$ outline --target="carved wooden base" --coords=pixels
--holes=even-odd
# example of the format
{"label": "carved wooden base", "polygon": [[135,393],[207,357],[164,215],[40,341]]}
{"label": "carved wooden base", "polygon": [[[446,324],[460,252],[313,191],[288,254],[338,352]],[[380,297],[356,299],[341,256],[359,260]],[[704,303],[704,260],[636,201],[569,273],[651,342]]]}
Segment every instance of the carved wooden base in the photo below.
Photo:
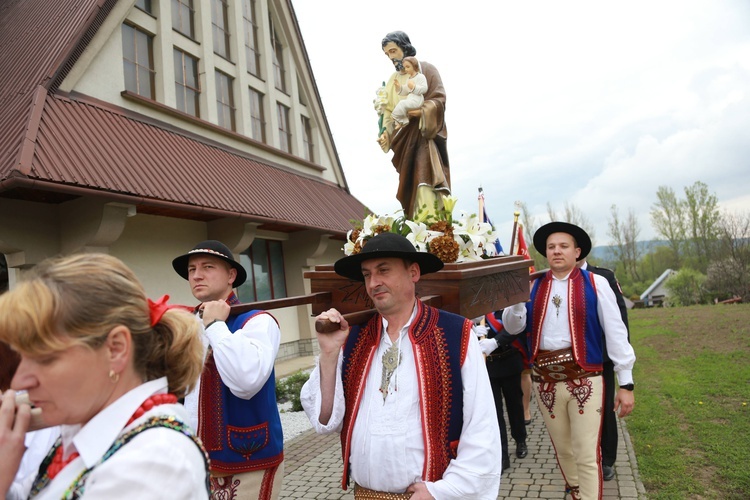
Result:
{"label": "carved wooden base", "polygon": [[[533,265],[533,261],[525,259],[521,256],[491,257],[483,261],[446,264],[442,271],[422,276],[417,285],[417,292],[421,297],[436,295],[441,297],[441,309],[456,313],[468,318],[474,318],[529,299],[529,267]],[[331,304],[312,304],[312,312],[317,315],[333,306],[344,314],[373,308],[373,305],[367,294],[363,283],[350,280],[334,273],[332,264],[317,266],[314,271],[306,272],[303,277],[311,279],[311,292],[331,292]]]}

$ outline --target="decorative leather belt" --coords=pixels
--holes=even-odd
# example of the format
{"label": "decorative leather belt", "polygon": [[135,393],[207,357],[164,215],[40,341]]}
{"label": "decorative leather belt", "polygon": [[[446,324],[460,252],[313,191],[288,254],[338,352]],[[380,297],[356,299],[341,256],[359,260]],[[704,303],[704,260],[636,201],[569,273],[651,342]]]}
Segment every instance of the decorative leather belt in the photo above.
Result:
{"label": "decorative leather belt", "polygon": [[558,382],[600,375],[602,371],[589,372],[580,367],[575,360],[572,353],[572,348],[549,351],[540,351],[534,364],[532,379],[536,382]]}
{"label": "decorative leather belt", "polygon": [[408,500],[412,495],[412,493],[393,493],[381,492],[362,487],[355,483],[354,490],[354,496],[355,500]]}

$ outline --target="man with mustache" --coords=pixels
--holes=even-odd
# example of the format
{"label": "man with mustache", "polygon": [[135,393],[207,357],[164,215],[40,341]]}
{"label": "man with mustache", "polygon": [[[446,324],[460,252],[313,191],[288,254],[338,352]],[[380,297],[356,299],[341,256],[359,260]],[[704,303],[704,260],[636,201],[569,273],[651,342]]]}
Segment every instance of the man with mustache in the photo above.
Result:
{"label": "man with mustache", "polygon": [[334,269],[339,275],[362,282],[378,313],[365,324],[350,326],[336,308],[317,316],[339,325],[340,329],[330,334],[319,333],[320,356],[318,364],[301,392],[301,402],[317,433],[341,432],[344,467],[342,486],[346,490],[350,477],[354,482],[354,499],[476,499],[493,500],[497,498],[500,481],[502,456],[500,436],[490,384],[481,350],[470,320],[426,305],[415,296],[415,287],[422,274],[439,271],[444,265],[435,255],[417,251],[405,237],[394,233],[381,233],[367,241],[361,252],[335,262]]}
{"label": "man with mustache", "polygon": [[393,151],[392,163],[399,174],[397,197],[407,217],[413,219],[421,207],[426,206],[431,211],[435,205],[442,207],[442,195],[450,195],[450,175],[447,148],[447,131],[444,119],[446,96],[440,75],[435,66],[423,60],[419,61],[419,71],[427,78],[427,89],[421,109],[409,112],[409,124],[396,130],[391,114],[396,105],[403,97],[399,95],[395,82],[403,86],[407,84],[409,76],[404,69],[403,58],[416,55],[417,51],[412,45],[407,34],[401,31],[395,31],[386,35],[382,42],[382,48],[385,54],[392,62],[396,70],[388,80],[385,87],[387,102],[383,110],[383,131],[377,140],[384,152]]}

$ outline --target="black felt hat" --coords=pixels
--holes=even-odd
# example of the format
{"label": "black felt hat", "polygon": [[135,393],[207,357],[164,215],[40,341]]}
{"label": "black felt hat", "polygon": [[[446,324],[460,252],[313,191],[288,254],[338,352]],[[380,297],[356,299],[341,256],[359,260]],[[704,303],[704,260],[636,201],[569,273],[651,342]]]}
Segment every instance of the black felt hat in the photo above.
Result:
{"label": "black felt hat", "polygon": [[546,251],[547,239],[551,234],[560,232],[570,234],[575,239],[577,246],[581,251],[577,261],[584,259],[590,252],[592,245],[590,237],[582,228],[570,223],[557,221],[551,222],[541,227],[534,233],[533,240],[534,247],[541,255],[546,256]]}
{"label": "black felt hat", "polygon": [[191,251],[174,259],[172,263],[174,270],[183,278],[188,280],[188,264],[191,256],[199,254],[204,254],[219,258],[230,264],[237,271],[237,276],[232,287],[238,287],[246,281],[247,277],[247,272],[241,264],[233,259],[232,253],[228,247],[222,243],[216,240],[207,240],[197,244]]}
{"label": "black felt hat", "polygon": [[418,251],[407,238],[396,233],[384,232],[373,237],[366,242],[360,253],[345,257],[337,261],[334,265],[335,272],[340,275],[356,281],[364,282],[361,265],[364,261],[377,258],[399,258],[418,263],[422,275],[435,272],[443,268],[443,262],[435,255],[425,252]]}

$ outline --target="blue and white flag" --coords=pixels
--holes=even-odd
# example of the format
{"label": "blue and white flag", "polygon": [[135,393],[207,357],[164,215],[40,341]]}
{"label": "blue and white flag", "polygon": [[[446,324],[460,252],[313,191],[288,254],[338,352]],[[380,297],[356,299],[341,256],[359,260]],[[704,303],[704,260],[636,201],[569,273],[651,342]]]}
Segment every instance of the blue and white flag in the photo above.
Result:
{"label": "blue and white flag", "polygon": [[[482,208],[482,220],[492,226],[491,220],[487,214],[485,202],[482,188],[479,188],[479,194],[480,204]],[[503,255],[504,252],[502,247],[498,236],[494,242],[494,253],[491,247],[486,249],[487,255]]]}

